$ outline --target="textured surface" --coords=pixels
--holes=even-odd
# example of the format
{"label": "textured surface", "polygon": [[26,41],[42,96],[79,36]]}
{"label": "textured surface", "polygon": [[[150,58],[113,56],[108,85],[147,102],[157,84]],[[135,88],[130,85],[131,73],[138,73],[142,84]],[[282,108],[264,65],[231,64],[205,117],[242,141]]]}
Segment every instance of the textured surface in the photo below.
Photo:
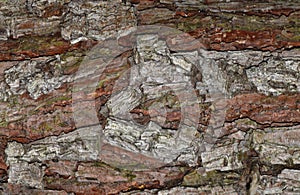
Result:
{"label": "textured surface", "polygon": [[188,0],[184,1],[155,0],[99,1],[1,0],[0,6],[0,194],[146,194],[300,194],[300,4],[298,0],[283,1],[279,0],[259,1]]}

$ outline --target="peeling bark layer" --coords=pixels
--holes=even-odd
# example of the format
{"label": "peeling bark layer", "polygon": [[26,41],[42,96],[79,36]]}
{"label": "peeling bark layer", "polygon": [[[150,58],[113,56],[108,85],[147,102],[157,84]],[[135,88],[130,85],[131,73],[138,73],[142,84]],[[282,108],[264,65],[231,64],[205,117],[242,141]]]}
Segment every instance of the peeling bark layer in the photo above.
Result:
{"label": "peeling bark layer", "polygon": [[[0,194],[199,194],[300,194],[300,42],[300,4],[298,0],[283,1],[279,0],[259,1],[188,0],[184,1],[154,0],[96,1],[45,0],[15,1],[0,1]],[[78,74],[83,69],[84,75]]]}

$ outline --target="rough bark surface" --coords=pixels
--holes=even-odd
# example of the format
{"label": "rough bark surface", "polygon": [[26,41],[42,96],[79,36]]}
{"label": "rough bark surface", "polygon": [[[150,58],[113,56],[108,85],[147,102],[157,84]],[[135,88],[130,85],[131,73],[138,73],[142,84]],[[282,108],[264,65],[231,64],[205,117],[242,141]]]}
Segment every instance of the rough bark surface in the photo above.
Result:
{"label": "rough bark surface", "polygon": [[[237,0],[127,0],[89,1],[73,0],[0,0],[0,194],[89,194],[300,194],[300,2],[296,0],[257,0],[253,1]],[[83,67],[85,74],[78,74]]]}

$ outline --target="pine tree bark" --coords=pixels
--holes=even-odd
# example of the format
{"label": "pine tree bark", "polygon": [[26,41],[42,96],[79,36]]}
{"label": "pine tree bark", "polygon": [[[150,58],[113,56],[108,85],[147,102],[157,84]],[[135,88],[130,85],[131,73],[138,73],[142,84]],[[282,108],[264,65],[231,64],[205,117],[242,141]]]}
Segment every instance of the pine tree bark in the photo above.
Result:
{"label": "pine tree bark", "polygon": [[[100,1],[59,0],[55,1],[43,0],[1,0],[0,8],[0,194],[185,194],[300,194],[300,1],[258,0],[253,1],[235,0],[178,0]],[[86,75],[78,74],[83,70]],[[99,65],[107,63],[104,68]]]}

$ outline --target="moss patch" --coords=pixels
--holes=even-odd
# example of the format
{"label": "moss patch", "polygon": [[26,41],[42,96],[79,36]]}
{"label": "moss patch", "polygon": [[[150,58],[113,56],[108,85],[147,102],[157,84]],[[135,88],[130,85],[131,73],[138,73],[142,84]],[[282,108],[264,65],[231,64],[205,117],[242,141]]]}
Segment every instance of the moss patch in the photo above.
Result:
{"label": "moss patch", "polygon": [[134,180],[135,177],[136,179],[136,175],[134,175],[132,171],[128,170],[122,170],[121,172],[123,177],[127,178],[130,182]]}
{"label": "moss patch", "polygon": [[234,30],[250,31],[255,32],[255,31],[276,30],[283,30],[283,32],[288,32],[289,36],[281,35],[280,39],[292,41],[300,41],[300,22],[298,14],[292,14],[287,17],[283,16],[281,17],[265,15],[250,15],[230,13],[219,13],[217,14],[209,12],[204,12],[191,17],[185,18],[181,17],[177,19],[176,24],[176,28],[182,31],[186,32],[190,32],[195,30],[199,28],[205,29],[208,31],[216,29],[222,29],[223,32],[228,32]]}
{"label": "moss patch", "polygon": [[194,187],[208,185],[214,186],[219,184],[220,183],[227,185],[235,183],[238,179],[238,175],[236,173],[220,172],[215,170],[204,173],[206,174],[201,174],[196,170],[194,170],[194,171],[185,176],[182,185],[185,186]]}
{"label": "moss patch", "polygon": [[93,161],[93,166],[98,167],[103,167],[107,169],[112,169],[118,172],[124,177],[128,179],[129,181],[133,181],[134,178],[136,178],[136,175],[133,174],[133,171],[127,169],[117,168],[112,166],[100,161],[95,161],[94,163]]}

